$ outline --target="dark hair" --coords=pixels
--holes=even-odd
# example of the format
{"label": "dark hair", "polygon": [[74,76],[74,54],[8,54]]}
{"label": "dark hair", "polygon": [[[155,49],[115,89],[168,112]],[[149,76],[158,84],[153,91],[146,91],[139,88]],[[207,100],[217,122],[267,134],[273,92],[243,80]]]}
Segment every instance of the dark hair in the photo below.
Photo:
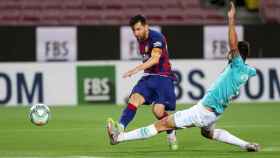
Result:
{"label": "dark hair", "polygon": [[242,41],[238,42],[238,49],[240,54],[244,61],[246,61],[246,58],[249,56],[250,52],[250,47],[249,42],[245,41]]}
{"label": "dark hair", "polygon": [[129,24],[132,28],[136,23],[141,22],[141,24],[146,24],[146,18],[144,16],[140,15],[135,15],[137,16],[132,17],[129,22]]}

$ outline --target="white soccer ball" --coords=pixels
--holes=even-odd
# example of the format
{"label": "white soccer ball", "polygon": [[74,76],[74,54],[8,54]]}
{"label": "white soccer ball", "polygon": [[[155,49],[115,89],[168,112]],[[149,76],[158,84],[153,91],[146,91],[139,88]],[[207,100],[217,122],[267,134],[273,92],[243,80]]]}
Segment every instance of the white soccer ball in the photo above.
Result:
{"label": "white soccer ball", "polygon": [[50,110],[48,106],[44,104],[37,104],[33,105],[30,109],[30,114],[29,112],[30,119],[32,123],[38,126],[42,126],[48,123],[48,121],[50,117]]}

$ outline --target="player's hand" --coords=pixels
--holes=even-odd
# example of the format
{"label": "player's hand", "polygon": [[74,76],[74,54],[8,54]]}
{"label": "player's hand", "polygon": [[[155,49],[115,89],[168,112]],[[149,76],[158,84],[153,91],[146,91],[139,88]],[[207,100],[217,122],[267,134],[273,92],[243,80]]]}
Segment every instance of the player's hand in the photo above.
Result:
{"label": "player's hand", "polygon": [[131,69],[133,70],[130,70],[125,73],[124,73],[122,77],[125,78],[130,77],[135,74],[137,73],[136,69]]}
{"label": "player's hand", "polygon": [[229,19],[234,18],[235,18],[236,11],[234,3],[231,1],[230,4],[230,10],[228,12],[228,18],[231,18]]}

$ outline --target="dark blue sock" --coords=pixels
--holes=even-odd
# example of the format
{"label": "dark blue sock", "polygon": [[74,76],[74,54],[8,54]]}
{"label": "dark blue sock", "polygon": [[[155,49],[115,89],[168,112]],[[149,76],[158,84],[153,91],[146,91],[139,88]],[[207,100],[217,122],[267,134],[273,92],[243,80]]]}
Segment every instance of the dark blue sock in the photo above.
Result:
{"label": "dark blue sock", "polygon": [[172,130],[167,130],[166,133],[168,134],[170,134],[174,131]]}
{"label": "dark blue sock", "polygon": [[132,121],[136,113],[137,108],[133,104],[129,103],[127,107],[124,109],[121,117],[119,121],[123,126],[124,124],[124,128],[126,128],[129,123],[130,122]]}

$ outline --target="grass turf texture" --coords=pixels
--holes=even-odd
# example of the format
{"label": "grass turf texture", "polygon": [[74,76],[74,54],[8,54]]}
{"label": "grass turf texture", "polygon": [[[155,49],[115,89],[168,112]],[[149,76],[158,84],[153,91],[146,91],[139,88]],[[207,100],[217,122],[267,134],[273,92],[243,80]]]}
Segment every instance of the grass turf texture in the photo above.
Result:
{"label": "grass turf texture", "polygon": [[[262,147],[261,151],[257,153],[249,153],[233,146],[208,140],[201,137],[199,128],[185,129],[177,131],[177,136],[179,143],[179,151],[169,151],[166,140],[166,134],[162,133],[148,140],[122,143],[114,146],[109,145],[109,141],[105,129],[107,117],[111,117],[117,120],[121,113],[123,107],[111,105],[86,105],[75,107],[51,107],[52,117],[46,126],[40,127],[32,125],[28,117],[29,107],[0,107],[0,158],[45,158],[49,157],[54,158],[84,158],[107,157],[119,157],[126,158],[131,157],[135,158],[140,157],[166,157],[171,158],[175,157],[194,158],[234,158],[238,157],[248,158],[279,158],[280,152],[280,103],[261,103],[237,104],[237,103],[230,106],[218,122],[217,127],[227,129],[232,133],[244,139],[260,143]],[[151,124],[155,119],[152,114],[150,106],[142,106],[137,112],[135,119],[129,126],[128,130],[138,127]],[[186,108],[190,106],[179,105],[177,110]]]}

